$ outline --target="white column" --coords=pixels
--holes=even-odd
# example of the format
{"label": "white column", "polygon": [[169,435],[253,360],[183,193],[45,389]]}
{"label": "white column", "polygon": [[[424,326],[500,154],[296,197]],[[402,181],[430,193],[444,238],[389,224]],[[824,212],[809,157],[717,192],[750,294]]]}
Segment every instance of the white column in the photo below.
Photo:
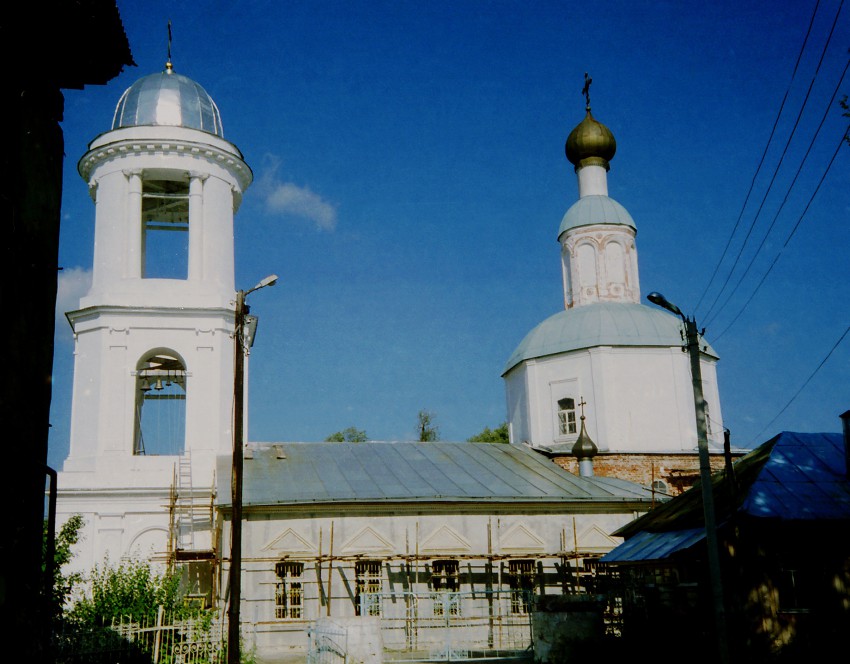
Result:
{"label": "white column", "polygon": [[143,241],[142,206],[142,171],[137,169],[124,171],[129,183],[127,202],[127,232],[126,241],[127,253],[124,270],[124,278],[138,279],[143,276],[143,254],[144,250]]}
{"label": "white column", "polygon": [[201,281],[204,277],[204,254],[203,250],[204,240],[204,220],[203,197],[204,181],[208,175],[191,171],[189,185],[189,244],[188,267],[188,280],[193,281]]}
{"label": "white column", "polygon": [[230,297],[235,290],[234,281],[234,226],[233,203],[234,195],[231,183],[213,176],[204,183],[204,235],[203,239],[205,267],[204,282]]}

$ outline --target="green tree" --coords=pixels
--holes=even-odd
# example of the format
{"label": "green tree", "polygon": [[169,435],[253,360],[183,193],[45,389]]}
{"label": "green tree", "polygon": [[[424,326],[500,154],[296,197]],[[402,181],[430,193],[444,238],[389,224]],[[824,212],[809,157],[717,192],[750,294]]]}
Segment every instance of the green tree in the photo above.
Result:
{"label": "green tree", "polygon": [[[74,558],[73,548],[81,538],[80,532],[84,524],[83,515],[77,514],[71,516],[61,527],[55,538],[55,546],[53,558],[53,569],[52,590],[50,600],[51,610],[54,618],[60,615],[67,603],[74,589],[82,580],[82,575],[78,573],[65,574],[62,568]],[[45,564],[48,548],[48,523],[45,519],[43,524],[42,563],[42,574],[46,573]]]}
{"label": "green tree", "polygon": [[328,436],[325,440],[327,442],[366,442],[368,439],[365,431],[357,429],[354,427],[349,427],[341,431],[336,432]]}
{"label": "green tree", "polygon": [[424,410],[420,410],[417,417],[417,424],[418,440],[421,442],[431,442],[439,440],[439,430],[435,423],[435,414]]}
{"label": "green tree", "polygon": [[158,573],[147,561],[135,560],[125,560],[112,567],[108,560],[93,569],[90,578],[90,587],[87,593],[75,603],[69,614],[70,619],[91,625],[110,625],[114,619],[130,616],[135,620],[154,620],[160,605],[176,616],[196,615],[199,611],[184,606],[179,590],[180,571]]}
{"label": "green tree", "polygon": [[504,422],[496,428],[491,430],[489,427],[485,427],[481,432],[467,439],[468,442],[499,443],[509,443],[509,436],[507,422]]}

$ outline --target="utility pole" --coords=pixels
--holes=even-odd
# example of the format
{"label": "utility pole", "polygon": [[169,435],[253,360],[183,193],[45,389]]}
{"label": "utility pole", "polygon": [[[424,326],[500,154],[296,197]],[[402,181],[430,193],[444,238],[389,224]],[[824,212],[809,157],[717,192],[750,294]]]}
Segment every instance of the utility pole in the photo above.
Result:
{"label": "utility pole", "polygon": [[242,509],[244,426],[244,363],[247,350],[245,346],[245,319],[249,311],[246,301],[247,295],[256,290],[276,284],[277,276],[272,275],[264,279],[253,288],[247,291],[238,291],[236,295],[234,337],[234,393],[233,448],[231,487],[232,501],[231,527],[230,568],[229,574],[230,594],[228,610],[228,631],[227,664],[240,664],[240,632],[242,545]]}
{"label": "utility pole", "polygon": [[729,664],[729,655],[719,552],[710,462],[708,449],[706,411],[702,385],[698,329],[694,318],[685,316],[677,306],[671,303],[659,293],[654,292],[647,295],[648,300],[681,317],[685,327],[686,347],[690,362],[695,410],[701,486],[706,536],[706,542],[717,646],[719,664]]}

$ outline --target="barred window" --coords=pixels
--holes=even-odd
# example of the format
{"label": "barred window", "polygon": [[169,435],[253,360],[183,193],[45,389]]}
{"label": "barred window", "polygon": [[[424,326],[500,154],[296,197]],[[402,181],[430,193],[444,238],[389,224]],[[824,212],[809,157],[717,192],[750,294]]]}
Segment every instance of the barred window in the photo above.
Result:
{"label": "barred window", "polygon": [[568,435],[577,433],[576,419],[575,402],[573,398],[564,398],[558,400],[558,419],[559,435]]}
{"label": "barred window", "polygon": [[382,572],[382,561],[368,560],[355,562],[355,607],[356,615],[362,615],[381,616],[380,598],[379,594],[382,588],[381,578]]}
{"label": "barred window", "polygon": [[531,612],[531,603],[535,582],[535,560],[514,560],[509,562],[509,572],[508,576],[511,591],[510,598],[510,613],[515,614],[527,614]]}
{"label": "barred window", "polygon": [[297,562],[279,562],[274,569],[279,580],[276,585],[275,596],[275,619],[298,619],[303,618],[303,587],[302,580],[304,564]]}
{"label": "barred window", "polygon": [[455,560],[435,560],[432,564],[431,584],[434,591],[433,596],[433,612],[435,616],[451,615],[460,616],[459,577],[459,562]]}

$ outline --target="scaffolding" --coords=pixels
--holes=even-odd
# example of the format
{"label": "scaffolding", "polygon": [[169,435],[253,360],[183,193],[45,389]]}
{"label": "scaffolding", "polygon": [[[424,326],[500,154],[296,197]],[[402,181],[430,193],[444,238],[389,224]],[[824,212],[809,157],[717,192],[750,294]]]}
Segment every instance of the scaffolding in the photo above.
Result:
{"label": "scaffolding", "polygon": [[217,557],[215,546],[217,539],[214,506],[215,498],[214,479],[209,490],[194,490],[191,453],[187,451],[180,456],[175,464],[169,502],[169,531],[167,557],[169,570],[182,572],[186,601],[205,607],[210,606],[215,596]]}

